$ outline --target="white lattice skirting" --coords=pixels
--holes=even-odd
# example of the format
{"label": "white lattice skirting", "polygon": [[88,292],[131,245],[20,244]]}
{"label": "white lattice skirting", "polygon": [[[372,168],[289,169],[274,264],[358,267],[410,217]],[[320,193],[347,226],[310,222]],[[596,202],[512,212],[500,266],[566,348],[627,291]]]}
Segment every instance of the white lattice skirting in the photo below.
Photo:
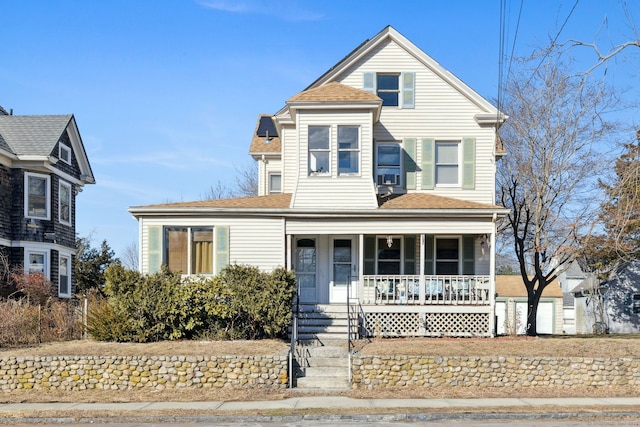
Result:
{"label": "white lattice skirting", "polygon": [[365,314],[365,321],[363,327],[363,334],[369,337],[432,336],[450,336],[457,337],[480,336],[491,336],[489,313],[454,313],[394,312],[370,312]]}

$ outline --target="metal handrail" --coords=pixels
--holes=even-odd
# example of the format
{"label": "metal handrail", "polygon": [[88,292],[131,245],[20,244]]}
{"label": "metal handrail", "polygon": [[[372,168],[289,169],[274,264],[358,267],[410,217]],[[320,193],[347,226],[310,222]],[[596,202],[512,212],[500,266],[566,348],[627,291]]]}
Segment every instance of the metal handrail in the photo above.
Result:
{"label": "metal handrail", "polygon": [[298,338],[298,331],[299,313],[300,307],[299,300],[300,286],[301,285],[297,284],[296,294],[294,296],[295,299],[292,320],[291,338],[289,354],[289,388],[293,388],[293,382],[295,374],[294,367],[294,360]]}

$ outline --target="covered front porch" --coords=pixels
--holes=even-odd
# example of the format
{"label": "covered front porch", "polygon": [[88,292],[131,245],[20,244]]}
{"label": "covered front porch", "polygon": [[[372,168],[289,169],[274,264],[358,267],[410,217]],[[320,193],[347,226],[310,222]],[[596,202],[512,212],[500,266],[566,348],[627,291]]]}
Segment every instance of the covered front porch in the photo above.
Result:
{"label": "covered front porch", "polygon": [[489,228],[486,234],[372,234],[323,234],[287,235],[288,259],[298,278],[298,295],[302,304],[333,305],[343,306],[351,313],[352,321],[357,323],[360,336],[492,336],[494,332],[494,299],[495,291],[493,247],[494,238],[493,229]]}

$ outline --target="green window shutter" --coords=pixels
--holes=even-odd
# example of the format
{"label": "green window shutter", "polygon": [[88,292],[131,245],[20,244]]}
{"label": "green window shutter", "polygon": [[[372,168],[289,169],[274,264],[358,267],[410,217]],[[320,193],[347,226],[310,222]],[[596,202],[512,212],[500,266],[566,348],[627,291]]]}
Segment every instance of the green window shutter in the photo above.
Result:
{"label": "green window shutter", "polygon": [[220,274],[221,270],[229,264],[230,255],[229,250],[229,226],[217,226],[214,228],[215,250],[215,267],[214,274]]}
{"label": "green window shutter", "polygon": [[476,142],[475,138],[463,138],[462,141],[463,160],[462,171],[463,175],[462,180],[462,189],[475,189],[475,142]]}
{"label": "green window shutter", "polygon": [[416,236],[405,236],[404,241],[404,274],[411,275],[416,275]]}
{"label": "green window shutter", "polygon": [[376,240],[375,236],[364,236],[364,262],[363,275],[375,275],[375,264],[376,244]]}
{"label": "green window shutter", "polygon": [[376,84],[375,73],[373,72],[364,72],[363,75],[363,90],[368,91],[374,93],[376,93]]}
{"label": "green window shutter", "polygon": [[162,263],[162,238],[163,240],[162,226],[147,226],[147,233],[148,246],[147,251],[147,272],[150,274],[160,271]]}
{"label": "green window shutter", "polygon": [[422,189],[434,189],[435,173],[435,140],[431,138],[422,138],[422,153],[421,170],[422,168],[421,177]]}
{"label": "green window shutter", "polygon": [[425,238],[425,270],[424,275],[433,275],[434,273],[435,256],[434,253],[434,235],[426,235]]}
{"label": "green window shutter", "polygon": [[402,108],[411,109],[415,107],[415,72],[404,72],[401,77],[402,79]]}
{"label": "green window shutter", "polygon": [[470,235],[467,235],[462,237],[463,271],[463,275],[475,275],[475,254],[474,237]]}
{"label": "green window shutter", "polygon": [[416,162],[417,146],[417,142],[415,138],[406,138],[403,142],[404,149],[403,158],[403,168],[405,176],[405,188],[408,190],[416,190]]}

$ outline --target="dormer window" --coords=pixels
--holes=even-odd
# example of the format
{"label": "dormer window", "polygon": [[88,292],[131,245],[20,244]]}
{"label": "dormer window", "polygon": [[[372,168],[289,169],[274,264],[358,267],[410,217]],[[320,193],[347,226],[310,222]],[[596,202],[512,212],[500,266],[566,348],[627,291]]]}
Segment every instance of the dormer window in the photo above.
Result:
{"label": "dormer window", "polygon": [[61,142],[59,144],[59,159],[68,164],[71,164],[71,149],[67,146]]}

